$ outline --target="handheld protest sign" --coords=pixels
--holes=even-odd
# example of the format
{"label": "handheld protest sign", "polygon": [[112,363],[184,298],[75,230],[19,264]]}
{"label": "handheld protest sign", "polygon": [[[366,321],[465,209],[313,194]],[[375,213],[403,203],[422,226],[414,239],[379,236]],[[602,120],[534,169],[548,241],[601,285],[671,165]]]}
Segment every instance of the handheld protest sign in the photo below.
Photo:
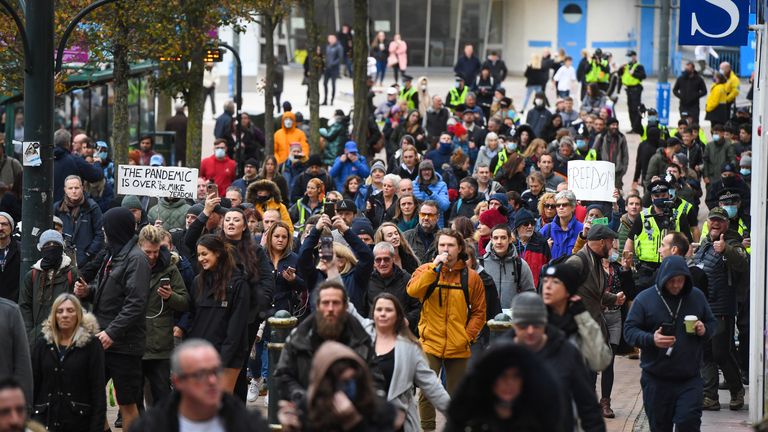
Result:
{"label": "handheld protest sign", "polygon": [[116,180],[118,195],[129,195],[163,197],[187,199],[195,199],[198,174],[197,168],[151,166],[118,165]]}
{"label": "handheld protest sign", "polygon": [[568,189],[573,191],[578,200],[583,201],[615,202],[616,200],[613,195],[615,188],[615,164],[611,162],[601,161],[589,161],[573,160],[568,162],[567,171],[568,185]]}

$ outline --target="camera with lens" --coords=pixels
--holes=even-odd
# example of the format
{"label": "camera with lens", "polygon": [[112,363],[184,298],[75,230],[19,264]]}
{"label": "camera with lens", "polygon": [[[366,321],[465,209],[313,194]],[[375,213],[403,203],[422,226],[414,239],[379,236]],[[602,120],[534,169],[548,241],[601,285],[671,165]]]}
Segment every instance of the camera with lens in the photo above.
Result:
{"label": "camera with lens", "polygon": [[674,213],[675,207],[675,202],[670,199],[661,203],[660,207],[662,211],[662,217],[656,220],[659,222],[659,228],[663,230],[675,230],[675,217]]}

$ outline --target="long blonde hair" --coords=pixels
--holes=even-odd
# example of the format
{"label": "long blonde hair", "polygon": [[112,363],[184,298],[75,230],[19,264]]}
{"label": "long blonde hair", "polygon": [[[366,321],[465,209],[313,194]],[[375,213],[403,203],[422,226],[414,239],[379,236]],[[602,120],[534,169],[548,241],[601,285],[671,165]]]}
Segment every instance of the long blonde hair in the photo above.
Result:
{"label": "long blonde hair", "polygon": [[542,59],[541,55],[537,53],[533,53],[531,56],[530,65],[532,68],[537,69],[541,69],[542,65]]}
{"label": "long blonde hair", "polygon": [[400,237],[400,246],[396,249],[402,261],[403,254],[408,254],[414,257],[420,266],[420,259],[416,256],[407,240],[405,238],[402,231],[397,227],[397,225],[391,222],[383,222],[376,231],[374,235],[374,243],[376,244],[380,242],[389,242],[384,238],[383,227],[392,227],[396,229]]}
{"label": "long blonde hair", "polygon": [[83,321],[83,309],[82,305],[77,297],[70,293],[64,293],[60,295],[53,301],[49,315],[47,319],[47,324],[50,329],[53,341],[56,345],[60,344],[61,335],[56,318],[57,309],[66,301],[71,301],[75,307],[77,320],[75,324],[75,332]]}
{"label": "long blonde hair", "polygon": [[345,274],[349,272],[356,266],[358,261],[351,249],[338,242],[334,242],[333,247],[335,256],[343,258],[346,260],[346,263],[340,274]]}

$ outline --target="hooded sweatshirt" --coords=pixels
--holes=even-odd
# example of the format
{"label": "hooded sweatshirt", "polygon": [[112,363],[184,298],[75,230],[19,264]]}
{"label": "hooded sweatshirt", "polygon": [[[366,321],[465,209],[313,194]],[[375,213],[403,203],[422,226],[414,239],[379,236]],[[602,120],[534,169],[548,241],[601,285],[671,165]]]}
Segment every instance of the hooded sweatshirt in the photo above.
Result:
{"label": "hooded sweatshirt", "polygon": [[[302,152],[305,156],[310,154],[310,149],[304,132],[296,127],[296,118],[294,112],[285,112],[282,117],[282,127],[275,132],[274,137],[274,153],[278,164],[282,164],[288,159],[289,155],[290,144],[294,142],[300,143],[302,147]],[[290,120],[290,128],[286,124],[286,120]]]}
{"label": "hooded sweatshirt", "polygon": [[[641,348],[641,359],[640,366],[644,372],[655,378],[680,381],[700,376],[700,363],[702,358],[704,345],[713,335],[717,324],[704,295],[699,289],[693,286],[692,278],[684,258],[677,256],[671,256],[663,259],[657,275],[656,285],[643,291],[635,298],[626,320],[624,328],[624,336],[628,344]],[[664,323],[673,323],[676,341],[669,357],[666,349],[658,348],[654,343],[654,333]],[[703,337],[686,333],[684,319],[688,315],[695,315],[705,324],[706,331]],[[680,275],[685,276],[685,286],[677,296],[671,295],[665,286],[670,279]],[[675,320],[673,315],[680,307]]]}
{"label": "hooded sweatshirt", "polygon": [[129,209],[122,207],[117,207],[105,212],[103,220],[103,226],[107,241],[107,247],[112,255],[116,254],[135,236],[135,220],[133,214]]}

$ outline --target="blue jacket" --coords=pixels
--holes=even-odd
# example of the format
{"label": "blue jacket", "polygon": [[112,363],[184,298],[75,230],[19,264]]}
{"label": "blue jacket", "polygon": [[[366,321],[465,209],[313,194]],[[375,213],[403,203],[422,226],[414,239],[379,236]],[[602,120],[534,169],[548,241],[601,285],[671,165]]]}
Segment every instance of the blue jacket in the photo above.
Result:
{"label": "blue jacket", "polygon": [[541,228],[540,233],[547,239],[552,238],[554,242],[552,246],[551,255],[551,259],[553,260],[562,256],[571,254],[579,234],[583,229],[583,224],[576,219],[574,215],[568,225],[568,231],[563,231],[560,225],[558,216],[555,216],[552,222],[547,224]]}
{"label": "blue jacket", "polygon": [[[657,276],[655,285],[643,291],[635,298],[624,325],[624,337],[628,344],[641,348],[641,359],[640,366],[644,372],[655,378],[663,378],[677,380],[683,380],[699,376],[704,344],[712,337],[716,328],[716,320],[703,293],[693,285],[692,278],[684,258],[677,256],[671,256],[662,260]],[[682,301],[674,324],[676,340],[671,355],[667,356],[667,349],[658,348],[654,343],[654,332],[661,327],[661,323],[672,323],[673,320],[663,301],[661,295],[674,313]],[[685,333],[684,319],[685,315],[695,315],[705,324],[706,331],[703,337]],[[664,287],[671,277],[685,275],[685,285],[679,296],[672,296]]]}
{"label": "blue jacket", "polygon": [[87,198],[81,208],[77,221],[73,221],[69,212],[60,211],[61,201],[54,202],[54,214],[63,220],[63,234],[71,236],[71,242],[76,246],[77,266],[81,268],[90,261],[92,257],[98,254],[104,246],[105,242],[105,237],[102,228],[102,212],[97,203],[93,199]]}
{"label": "blue jacket", "polygon": [[71,175],[75,175],[80,176],[83,181],[90,182],[97,182],[103,178],[103,172],[102,167],[98,164],[89,164],[83,158],[71,154],[67,149],[58,146],[54,148],[54,201],[59,201],[63,198],[64,192],[64,183],[66,178]]}
{"label": "blue jacket", "polygon": [[435,176],[429,184],[428,187],[429,193],[422,189],[425,185],[422,185],[421,177],[419,175],[413,183],[413,195],[420,201],[432,200],[437,202],[439,209],[439,214],[438,225],[440,228],[444,227],[444,222],[443,213],[449,209],[451,204],[448,195],[448,191],[446,183],[442,179],[442,177],[439,173],[435,172]]}
{"label": "blue jacket", "polygon": [[370,175],[370,169],[364,156],[358,155],[357,161],[353,162],[349,160],[342,162],[340,156],[336,158],[330,171],[330,174],[333,180],[337,191],[343,191],[344,183],[347,178],[352,175],[357,175],[364,179]]}

